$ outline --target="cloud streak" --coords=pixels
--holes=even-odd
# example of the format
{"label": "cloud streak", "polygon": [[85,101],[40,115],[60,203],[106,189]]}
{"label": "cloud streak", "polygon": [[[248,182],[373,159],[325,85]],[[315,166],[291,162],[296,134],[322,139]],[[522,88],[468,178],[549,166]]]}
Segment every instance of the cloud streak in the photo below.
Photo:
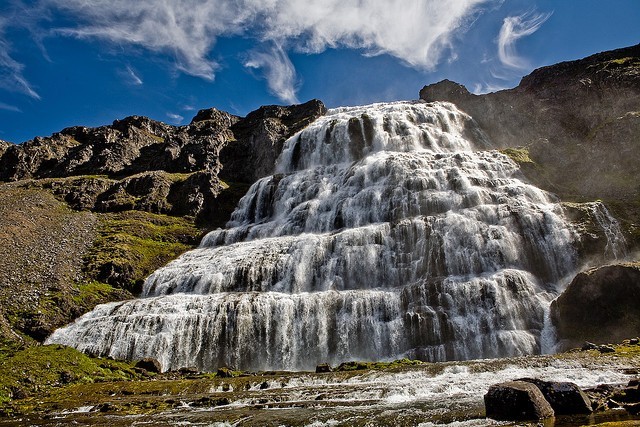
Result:
{"label": "cloud streak", "polygon": [[143,81],[134,70],[131,66],[126,66],[126,68],[118,71],[118,72],[125,81],[126,83],[134,86],[138,86],[143,85]]}
{"label": "cloud streak", "polygon": [[311,3],[306,0],[173,0],[151,0],[140,2],[120,0],[40,0],[45,7],[73,18],[78,25],[57,29],[57,33],[84,39],[98,39],[118,45],[126,44],[139,46],[150,51],[171,56],[177,69],[185,73],[212,81],[220,65],[215,58],[214,48],[219,37],[239,35],[255,39],[258,46],[273,45],[269,50],[252,50],[245,65],[261,69],[271,92],[286,102],[296,99],[295,92],[296,73],[283,47],[297,52],[318,53],[331,48],[347,48],[361,50],[364,55],[388,54],[417,69],[432,70],[438,65],[447,51],[451,52],[455,35],[466,30],[481,5],[495,0],[382,0],[319,0]]}
{"label": "cloud streak", "polygon": [[261,69],[268,83],[269,91],[283,101],[291,104],[300,103],[296,95],[298,81],[295,69],[289,58],[281,46],[277,44],[273,44],[269,50],[263,51],[255,50],[249,53],[249,58],[244,63],[245,67],[257,69]]}
{"label": "cloud streak", "polygon": [[530,67],[526,60],[518,55],[515,45],[518,40],[534,33],[544,24],[551,15],[551,13],[538,13],[528,12],[518,16],[510,16],[504,19],[503,23],[498,36],[498,56],[501,63],[507,67],[514,69],[523,70]]}
{"label": "cloud streak", "polygon": [[0,18],[0,88],[13,92],[20,93],[39,100],[40,96],[33,88],[23,74],[24,66],[12,58],[10,54],[11,47],[4,37],[5,29],[8,24],[6,20]]}

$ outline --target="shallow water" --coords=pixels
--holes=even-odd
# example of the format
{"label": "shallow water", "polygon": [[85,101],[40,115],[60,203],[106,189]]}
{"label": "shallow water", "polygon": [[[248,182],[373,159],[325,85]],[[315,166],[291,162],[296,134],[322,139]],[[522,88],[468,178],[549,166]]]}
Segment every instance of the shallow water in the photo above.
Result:
{"label": "shallow water", "polygon": [[[183,403],[177,408],[156,414],[128,416],[90,412],[95,409],[84,404],[78,406],[74,413],[51,412],[46,416],[0,421],[0,426],[34,425],[43,426],[83,425],[96,426],[122,426],[126,425],[149,426],[171,425],[200,426],[424,426],[446,425],[454,427],[508,425],[483,418],[483,395],[491,384],[524,377],[533,377],[554,381],[571,381],[586,389],[603,383],[627,383],[632,376],[624,370],[637,369],[637,361],[623,361],[613,358],[566,360],[550,357],[536,357],[449,363],[428,364],[404,367],[395,372],[371,371],[329,373],[325,374],[293,373],[251,377],[244,379],[219,379],[211,382],[206,396],[212,399],[227,397],[231,404],[214,407],[198,407],[193,403],[204,395],[146,396],[157,401],[170,398]],[[545,423],[544,427],[590,425],[598,422],[632,419],[622,411],[597,414],[589,417],[561,418]],[[123,405],[130,399],[140,399],[141,396],[119,396],[110,401],[117,405]]]}

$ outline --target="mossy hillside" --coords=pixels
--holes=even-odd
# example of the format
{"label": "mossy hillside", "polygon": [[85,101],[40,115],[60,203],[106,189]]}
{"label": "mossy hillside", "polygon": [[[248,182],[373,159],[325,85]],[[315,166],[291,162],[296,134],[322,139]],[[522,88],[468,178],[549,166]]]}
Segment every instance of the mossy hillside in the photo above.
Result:
{"label": "mossy hillside", "polygon": [[144,375],[135,371],[130,363],[101,359],[92,358],[74,349],[58,345],[49,345],[45,346],[36,346],[17,351],[8,349],[0,353],[0,410],[10,414],[13,410],[8,404],[13,400],[23,400],[23,406],[36,405],[31,399],[49,391],[53,388],[69,384],[80,383],[85,384],[99,382],[141,379]]}
{"label": "mossy hillside", "polygon": [[[101,214],[97,237],[84,260],[84,274],[91,280],[108,284],[135,293],[139,292],[142,282],[149,274],[186,251],[197,245],[205,230],[197,227],[189,219],[138,211],[127,211],[118,213]],[[107,290],[102,286],[102,291]]]}

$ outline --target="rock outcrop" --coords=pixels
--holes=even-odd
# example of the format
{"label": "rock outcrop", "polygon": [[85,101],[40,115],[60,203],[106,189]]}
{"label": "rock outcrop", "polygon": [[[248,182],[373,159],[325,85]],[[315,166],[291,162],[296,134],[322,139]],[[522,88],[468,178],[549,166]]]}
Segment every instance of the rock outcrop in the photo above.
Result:
{"label": "rock outcrop", "polygon": [[284,141],[290,136],[304,128],[318,117],[326,114],[326,108],[319,100],[313,100],[306,103],[289,107],[271,106],[261,107],[233,125],[231,129],[236,140],[226,145],[220,154],[224,167],[221,176],[226,180],[252,183],[260,178],[270,175],[274,172],[276,160],[282,149]]}
{"label": "rock outcrop", "polygon": [[494,142],[501,148],[520,147],[527,154],[528,162],[520,163],[527,178],[539,187],[557,193],[563,200],[576,201],[603,199],[624,221],[626,234],[635,245],[640,244],[640,232],[637,225],[640,213],[640,148],[637,143],[640,132],[640,44],[538,69],[526,76],[516,88],[483,95],[473,95],[463,86],[447,80],[422,88],[420,98],[427,101],[439,100],[452,102],[473,117]]}
{"label": "rock outcrop", "polygon": [[484,397],[486,416],[493,419],[500,420],[533,420],[550,418],[554,416],[554,411],[537,386],[529,382],[519,381],[511,381],[503,383],[492,385]]}
{"label": "rock outcrop", "polygon": [[[75,209],[108,212],[136,210],[197,218],[199,222],[215,226],[224,224],[244,189],[260,177],[271,173],[284,141],[327,110],[320,101],[314,100],[303,104],[286,107],[276,106],[262,107],[243,118],[212,108],[199,111],[188,126],[175,127],[140,116],[134,116],[114,121],[112,125],[95,128],[71,127],[45,138],[38,137],[20,145],[0,144],[0,181],[36,180],[31,185],[50,189]],[[222,170],[230,184],[223,182],[220,177]],[[221,205],[215,202],[224,193]],[[239,182],[241,189],[234,188]]]}
{"label": "rock outcrop", "polygon": [[522,378],[515,381],[528,382],[535,385],[542,393],[544,397],[549,403],[554,411],[555,415],[563,415],[588,414],[592,412],[591,402],[589,398],[575,383],[569,382],[554,382],[546,381],[535,378]]}
{"label": "rock outcrop", "polygon": [[560,348],[564,349],[581,346],[585,341],[602,342],[619,342],[626,338],[638,336],[640,332],[640,263],[627,263],[594,268],[578,274],[564,291],[551,305],[551,314],[560,342]]}

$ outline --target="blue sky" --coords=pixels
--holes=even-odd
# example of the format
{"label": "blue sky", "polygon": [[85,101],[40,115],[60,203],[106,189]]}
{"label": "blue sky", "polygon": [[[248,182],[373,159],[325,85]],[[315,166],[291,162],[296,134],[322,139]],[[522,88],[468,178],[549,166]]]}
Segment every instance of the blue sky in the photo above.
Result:
{"label": "blue sky", "polygon": [[447,78],[464,84],[469,90],[479,93],[513,87],[534,68],[640,43],[640,0],[318,0],[311,2],[304,0],[0,0],[0,138],[17,143],[39,136],[45,136],[71,125],[99,126],[135,113],[176,125],[188,123],[198,109],[215,107],[241,116],[264,104],[289,104],[319,98],[329,107],[416,98],[421,86]]}

